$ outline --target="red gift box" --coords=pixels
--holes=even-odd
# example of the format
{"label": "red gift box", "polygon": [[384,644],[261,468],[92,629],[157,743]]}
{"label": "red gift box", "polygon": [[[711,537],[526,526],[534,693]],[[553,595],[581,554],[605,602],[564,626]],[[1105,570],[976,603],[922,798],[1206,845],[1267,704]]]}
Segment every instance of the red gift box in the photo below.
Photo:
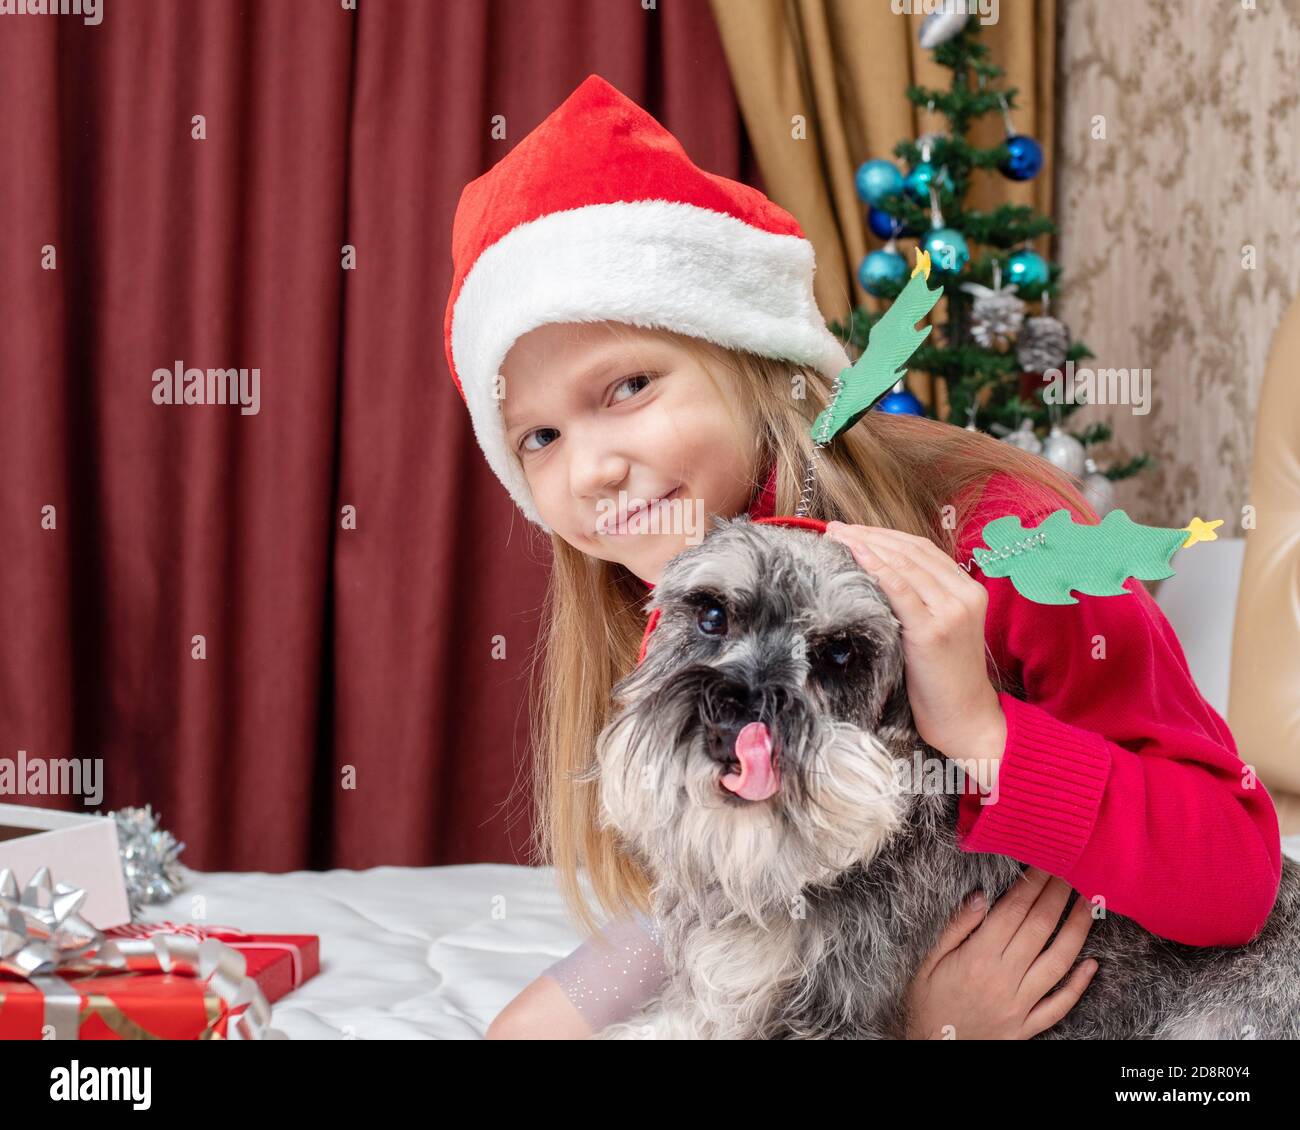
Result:
{"label": "red gift box", "polygon": [[269,1003],[275,1002],[319,972],[319,937],[314,935],[251,934],[230,926],[201,926],[163,922],[125,925],[105,931],[106,937],[143,938],[159,932],[180,933],[197,939],[214,938],[238,950],[246,959],[246,973],[256,981]]}
{"label": "red gift box", "polygon": [[[46,1039],[48,996],[57,988],[69,995],[75,991],[75,1038],[86,1040],[174,1039],[228,1039],[230,1022],[236,1013],[209,982],[184,974],[140,971],[62,972],[31,981],[0,970],[0,1039]],[[71,1036],[73,1027],[71,1015],[67,1034]]]}

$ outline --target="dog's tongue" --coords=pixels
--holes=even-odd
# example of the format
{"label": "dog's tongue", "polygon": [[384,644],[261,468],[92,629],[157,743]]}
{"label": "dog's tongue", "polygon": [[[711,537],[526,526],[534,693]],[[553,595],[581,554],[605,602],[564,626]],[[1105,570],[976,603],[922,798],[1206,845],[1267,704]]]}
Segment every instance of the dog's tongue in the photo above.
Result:
{"label": "dog's tongue", "polygon": [[753,801],[765,800],[775,794],[779,787],[779,773],[773,762],[771,736],[765,722],[752,722],[744,727],[737,736],[735,747],[735,755],[740,764],[740,773],[727,773],[720,781],[724,787],[745,799]]}

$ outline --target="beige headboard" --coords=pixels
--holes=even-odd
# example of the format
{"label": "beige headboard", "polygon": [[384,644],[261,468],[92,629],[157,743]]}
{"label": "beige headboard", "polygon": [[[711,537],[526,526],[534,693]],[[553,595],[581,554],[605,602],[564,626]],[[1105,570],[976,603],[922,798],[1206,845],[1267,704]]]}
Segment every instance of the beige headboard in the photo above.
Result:
{"label": "beige headboard", "polygon": [[1258,407],[1250,491],[1243,503],[1255,507],[1255,528],[1245,530],[1246,550],[1235,618],[1228,719],[1242,760],[1253,766],[1275,802],[1283,836],[1300,833],[1300,301],[1297,297],[1285,315],[1272,342]]}

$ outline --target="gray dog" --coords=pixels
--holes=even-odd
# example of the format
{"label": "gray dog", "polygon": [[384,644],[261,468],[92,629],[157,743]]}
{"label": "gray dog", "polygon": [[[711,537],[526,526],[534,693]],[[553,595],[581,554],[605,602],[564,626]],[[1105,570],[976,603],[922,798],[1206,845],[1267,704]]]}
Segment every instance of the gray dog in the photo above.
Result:
{"label": "gray dog", "polygon": [[[644,662],[614,688],[616,713],[600,737],[590,780],[598,780],[604,819],[642,859],[653,879],[652,910],[662,927],[668,982],[636,1015],[599,1033],[604,1038],[900,1038],[905,1032],[904,990],[967,894],[982,888],[995,900],[1021,875],[1024,865],[1006,856],[963,852],[954,842],[960,789],[917,787],[899,769],[917,757],[941,759],[915,732],[906,695],[900,627],[883,595],[845,547],[814,532],[757,524],[745,516],[725,521],[670,561],[648,607],[662,610]],[[1162,939],[1117,913],[1095,920],[1079,957],[1096,957],[1101,965],[1078,1004],[1041,1037],[1105,1039],[1300,1038],[1300,865],[1286,859],[1278,901],[1262,932],[1245,947],[1194,947]]]}

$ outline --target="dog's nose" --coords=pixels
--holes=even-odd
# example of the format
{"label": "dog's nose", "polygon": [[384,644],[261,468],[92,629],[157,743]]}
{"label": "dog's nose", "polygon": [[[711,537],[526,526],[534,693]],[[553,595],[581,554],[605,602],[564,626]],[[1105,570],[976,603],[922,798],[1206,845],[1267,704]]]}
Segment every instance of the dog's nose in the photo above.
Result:
{"label": "dog's nose", "polygon": [[737,721],[733,723],[708,726],[706,748],[710,758],[721,765],[733,764],[736,760],[736,741],[741,731],[748,722]]}
{"label": "dog's nose", "polygon": [[736,741],[741,731],[746,725],[759,720],[763,704],[763,695],[745,677],[730,677],[713,682],[708,688],[701,706],[708,755],[720,765],[734,764],[736,760]]}

